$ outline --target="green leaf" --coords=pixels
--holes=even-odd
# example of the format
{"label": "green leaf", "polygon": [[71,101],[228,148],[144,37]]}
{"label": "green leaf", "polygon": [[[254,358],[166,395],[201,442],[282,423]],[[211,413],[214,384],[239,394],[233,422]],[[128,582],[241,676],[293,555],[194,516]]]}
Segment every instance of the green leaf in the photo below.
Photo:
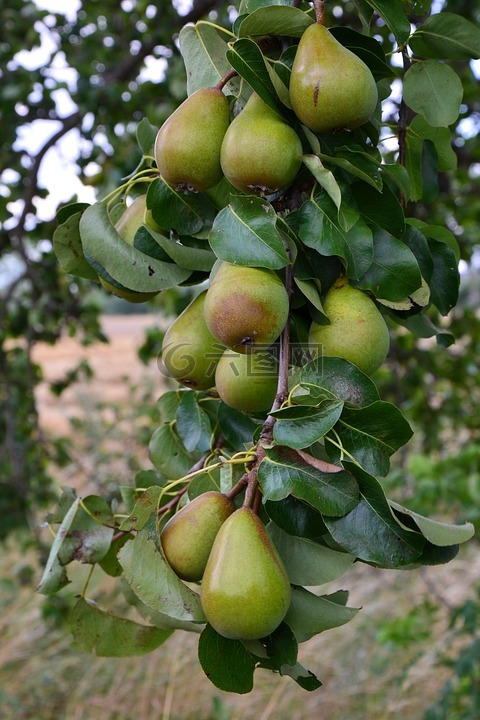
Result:
{"label": "green leaf", "polygon": [[[289,626],[282,622],[271,635],[267,636],[263,641],[270,661],[269,666],[281,671],[282,666],[287,665],[295,665],[298,653],[298,644],[294,635]],[[262,662],[259,666],[262,667]]]}
{"label": "green leaf", "polygon": [[440,12],[428,17],[424,23],[420,25],[410,39],[409,44],[415,54],[423,57],[456,60],[463,60],[478,59],[480,55],[480,28],[460,15],[448,12]]}
{"label": "green leaf", "polygon": [[226,54],[229,63],[263,100],[268,105],[282,117],[282,112],[279,106],[278,98],[267,67],[265,59],[257,43],[250,39],[246,38],[241,38],[231,45]]}
{"label": "green leaf", "polygon": [[[183,243],[186,239],[172,237],[168,238],[148,228],[149,236],[153,238],[155,242],[164,252],[169,260],[173,260],[178,266],[186,269],[199,271],[210,272],[216,259],[214,255],[208,247],[204,249],[196,247],[191,247]],[[136,241],[134,246],[137,247]]]}
{"label": "green leaf", "polygon": [[319,153],[319,156],[324,162],[333,164],[345,170],[355,177],[357,177],[369,184],[374,188],[380,191],[383,187],[383,183],[378,163],[374,162],[366,153],[357,151],[351,148],[336,148],[335,152],[335,156],[326,155],[325,153]]}
{"label": "green leaf", "polygon": [[274,426],[274,439],[277,444],[300,449],[305,448],[322,438],[335,424],[341,415],[343,407],[343,402],[326,400],[317,407],[302,405],[296,405],[276,411],[270,414],[278,420]]}
{"label": "green leaf", "polygon": [[454,234],[447,228],[443,226],[430,225],[416,218],[408,218],[408,224],[420,230],[423,236],[436,240],[450,247],[454,253],[456,260],[460,261],[460,250],[458,242]]}
{"label": "green leaf", "polygon": [[251,446],[254,433],[259,427],[261,423],[239,411],[229,407],[225,403],[221,402],[219,407],[218,420],[224,436],[228,443],[237,450],[244,449],[244,446]]}
{"label": "green leaf", "polygon": [[[361,408],[345,408],[340,419],[335,428],[343,446],[367,472],[384,476],[388,473],[390,466],[389,457],[408,441],[413,436],[413,431],[401,412],[395,405],[387,402],[378,401],[368,406]],[[339,452],[337,448],[331,450],[332,445],[327,443],[327,449],[331,458],[339,459]]]}
{"label": "green leaf", "polygon": [[168,229],[173,229],[180,235],[196,235],[205,228],[210,228],[217,211],[205,194],[177,190],[166,183],[161,177],[151,183],[148,189],[146,200],[147,208],[151,210],[153,218],[160,227]]}
{"label": "green leaf", "polygon": [[409,68],[404,77],[403,97],[407,105],[413,110],[423,116],[428,124],[435,127],[447,127],[456,121],[458,116],[463,95],[463,87],[459,77],[451,67],[443,63],[433,60],[428,60],[423,62],[417,62]]}
{"label": "green leaf", "polygon": [[163,489],[160,485],[153,485],[145,490],[140,497],[135,503],[129,517],[124,519],[120,526],[120,531],[129,531],[133,530],[140,531],[146,526],[153,514],[157,512],[159,505],[159,499]]}
{"label": "green leaf", "polygon": [[213,86],[229,71],[230,67],[225,55],[228,48],[227,43],[220,36],[215,28],[204,22],[199,22],[194,25],[188,23],[180,30],[179,37],[180,48],[186,69],[187,91],[189,96],[200,88]]}
{"label": "green leaf", "polygon": [[393,501],[388,501],[393,510],[401,516],[406,516],[414,521],[416,527],[431,544],[439,546],[445,547],[466,542],[472,538],[475,533],[475,529],[472,523],[467,522],[462,525],[457,525],[444,523],[430,519],[406,508]]}
{"label": "green leaf", "polygon": [[243,37],[263,35],[285,35],[291,37],[301,37],[308,26],[314,23],[314,19],[298,8],[290,6],[273,5],[259,8],[249,14],[241,23],[238,29],[238,37]]}
{"label": "green leaf", "polygon": [[422,285],[422,276],[416,258],[404,242],[383,229],[377,229],[373,236],[374,257],[370,268],[353,284],[358,288],[371,291],[376,297],[393,301],[399,301],[409,296]]}
{"label": "green leaf", "polygon": [[380,42],[374,38],[356,31],[351,28],[344,26],[336,26],[329,29],[336,40],[353,52],[368,66],[376,81],[386,78],[390,78],[394,74],[392,69],[386,62],[385,52]]}
{"label": "green leaf", "polygon": [[145,117],[137,124],[136,136],[138,144],[144,155],[152,154],[154,143],[158,130],[156,126],[152,125],[148,119]]}
{"label": "green leaf", "polygon": [[394,236],[400,237],[405,229],[405,220],[403,210],[397,197],[386,184],[381,192],[363,182],[357,182],[352,185],[352,193],[361,214],[374,224],[386,230]]}
{"label": "green leaf", "polygon": [[457,260],[453,250],[445,244],[430,239],[428,242],[434,265],[433,272],[430,282],[431,294],[431,301],[439,310],[442,315],[446,316],[457,303],[459,290],[460,278]]}
{"label": "green leaf", "polygon": [[373,381],[350,362],[341,358],[327,357],[319,357],[309,363],[302,369],[300,381],[303,387],[307,388],[312,396],[321,396],[327,393],[348,405],[356,407],[363,407],[380,400],[378,391]]}
{"label": "green leaf", "polygon": [[146,626],[101,610],[89,601],[80,598],[73,608],[70,619],[72,632],[76,647],[84,652],[94,652],[99,657],[127,657],[141,655],[151,652],[165,642],[173,631]]}
{"label": "green leaf", "polygon": [[411,31],[410,24],[403,11],[401,4],[395,0],[365,0],[378,14],[385,22],[395,36],[399,45],[404,44],[409,38]]}
{"label": "green leaf", "polygon": [[208,416],[198,403],[196,394],[193,390],[184,394],[179,405],[176,416],[176,427],[178,434],[188,452],[195,450],[204,451],[209,450],[212,432]]}
{"label": "green leaf", "polygon": [[340,516],[348,512],[358,501],[358,486],[352,474],[341,469],[337,471],[330,470],[331,466],[303,453],[299,453],[290,449],[277,446],[267,450],[267,457],[263,459],[259,467],[258,478],[265,500],[280,500],[290,495],[304,501],[321,512],[329,515]]}
{"label": "green leaf", "polygon": [[125,578],[132,590],[146,606],[154,610],[180,620],[204,622],[205,618],[201,607],[199,595],[193,591],[180,580],[168,564],[162,553],[158,551],[153,540],[148,535],[146,530],[140,530],[134,540],[127,543],[119,552],[118,559],[124,571]]}
{"label": "green leaf", "polygon": [[98,275],[85,258],[80,237],[79,226],[80,220],[85,209],[90,206],[86,205],[81,211],[72,214],[60,225],[56,229],[53,235],[53,247],[62,271],[91,280],[98,281]]}
{"label": "green leaf", "polygon": [[273,501],[267,500],[265,503],[265,509],[270,519],[285,532],[290,535],[314,539],[318,539],[327,532],[320,513],[307,504],[291,496],[289,496],[279,501]]}
{"label": "green leaf", "polygon": [[358,612],[358,608],[347,607],[330,600],[328,596],[318,596],[302,587],[293,587],[291,604],[284,621],[291,627],[295,634],[311,636],[342,625],[353,619]]}
{"label": "green leaf", "polygon": [[324,516],[324,521],[334,540],[350,553],[354,554],[361,560],[387,568],[395,568],[412,564],[421,554],[426,540],[421,534],[405,530],[393,517],[380,483],[373,477],[352,463],[344,463],[356,478],[359,484],[361,496],[360,502],[346,515],[341,518],[331,518]]}
{"label": "green leaf", "polygon": [[218,688],[226,692],[234,692],[240,694],[249,693],[253,688],[253,676],[256,663],[252,656],[240,641],[225,638],[217,633],[208,623],[199,638],[198,651],[198,657],[203,670],[211,682]]}
{"label": "green leaf", "polygon": [[145,255],[124,241],[119,235],[110,220],[106,206],[102,203],[97,203],[86,209],[80,220],[80,232],[84,250],[91,258],[102,266],[112,278],[130,290],[145,292],[154,292],[173,287],[189,277],[190,271],[170,263],[165,263]]}
{"label": "green leaf", "polygon": [[67,564],[74,560],[93,564],[99,562],[108,552],[114,532],[113,527],[113,518],[110,508],[102,498],[93,495],[85,498],[76,498],[65,515],[56,533],[44,571],[38,587],[39,593],[50,594],[58,591],[69,582],[65,568]]}
{"label": "green leaf", "polygon": [[117,559],[117,555],[119,551],[129,540],[133,539],[133,534],[125,533],[113,540],[108,551],[105,555],[98,563],[104,572],[112,577],[119,577],[123,571],[121,566]]}
{"label": "green leaf", "polygon": [[316,690],[323,685],[321,682],[314,674],[299,663],[294,664],[296,665],[283,665],[280,670],[280,674],[290,676],[302,689],[311,692]]}
{"label": "green leaf", "polygon": [[304,163],[320,185],[327,193],[339,211],[342,201],[342,197],[340,188],[335,177],[331,171],[324,167],[320,158],[317,155],[305,154],[302,159]]}
{"label": "green leaf", "polygon": [[313,280],[305,280],[295,276],[294,279],[295,284],[302,293],[316,309],[323,314],[324,313],[319,290],[315,281]]}
{"label": "green leaf", "polygon": [[373,258],[373,249],[372,232],[363,220],[359,219],[348,231],[341,226],[335,205],[328,194],[324,192],[305,202],[300,209],[298,215],[298,235],[305,244],[325,256],[338,256],[344,261],[350,278],[359,279],[371,265]]}
{"label": "green leaf", "polygon": [[306,538],[296,537],[286,533],[274,523],[270,522],[267,526],[267,530],[285,566],[290,582],[295,585],[302,585],[313,586],[325,584],[338,578],[350,569],[355,559],[354,555],[337,551]]}
{"label": "green leaf", "polygon": [[230,205],[219,212],[216,218],[209,236],[210,245],[219,259],[232,263],[254,267],[262,267],[272,269],[279,269],[284,267],[290,262],[281,233],[276,228],[277,217],[274,209],[268,202],[258,197],[242,196],[233,196]]}
{"label": "green leaf", "polygon": [[200,457],[201,453],[197,451],[187,452],[182,442],[170,424],[165,424],[157,428],[152,435],[148,446],[150,459],[154,466],[168,479],[177,479],[182,477],[187,474],[190,468]]}

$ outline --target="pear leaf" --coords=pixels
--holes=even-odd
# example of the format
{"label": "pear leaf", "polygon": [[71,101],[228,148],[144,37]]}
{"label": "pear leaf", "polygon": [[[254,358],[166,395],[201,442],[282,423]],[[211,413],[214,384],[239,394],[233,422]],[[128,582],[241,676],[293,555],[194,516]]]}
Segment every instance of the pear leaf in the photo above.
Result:
{"label": "pear leaf", "polygon": [[305,448],[322,438],[335,424],[340,417],[343,407],[343,402],[339,401],[325,400],[317,407],[302,405],[296,405],[269,413],[278,420],[274,426],[274,439],[277,444],[299,449]]}
{"label": "pear leaf", "polygon": [[370,290],[376,297],[387,300],[396,301],[402,300],[420,288],[422,284],[422,276],[415,256],[405,243],[392,235],[386,230],[379,228],[374,232],[373,239],[374,256],[372,264],[360,278],[353,278],[355,287],[365,290]]}
{"label": "pear leaf", "polygon": [[81,210],[70,215],[55,229],[53,236],[53,246],[60,266],[64,272],[85,278],[91,280],[98,280],[97,274],[85,257],[83,251],[79,229],[80,220],[85,209],[89,207],[87,203]]}
{"label": "pear leaf", "polygon": [[418,529],[429,542],[440,547],[446,547],[466,542],[474,536],[475,530],[473,524],[468,522],[461,525],[450,524],[430,519],[400,505],[394,501],[388,500],[389,504],[392,509],[400,514],[400,516],[405,515],[412,519]]}
{"label": "pear leaf", "polygon": [[134,540],[127,543],[119,552],[118,559],[123,569],[125,578],[132,590],[144,604],[154,610],[180,620],[204,622],[205,619],[198,595],[180,580],[168,564],[162,553],[157,549],[153,540],[149,536],[146,530],[140,530]]}
{"label": "pear leaf", "polygon": [[353,619],[358,612],[358,608],[347,607],[329,599],[329,596],[318,596],[302,587],[292,587],[291,605],[284,620],[296,634],[311,636],[342,625]]}
{"label": "pear leaf", "polygon": [[458,264],[453,250],[445,244],[429,239],[428,244],[433,260],[434,265],[433,272],[430,282],[431,296],[431,301],[438,309],[443,316],[446,316],[455,305],[458,299],[460,279]]}
{"label": "pear leaf", "polygon": [[248,38],[241,38],[232,44],[226,54],[227,59],[233,69],[235,69],[249,84],[252,88],[261,98],[269,106],[282,117],[282,112],[279,106],[277,95],[268,70],[266,66],[266,61],[257,43]]}
{"label": "pear leaf", "polygon": [[167,640],[173,631],[154,627],[146,626],[101,610],[90,601],[80,598],[73,608],[70,619],[72,632],[76,647],[85,652],[94,652],[99,657],[124,657],[142,655],[151,652]]}
{"label": "pear leaf", "polygon": [[212,432],[208,416],[198,403],[195,391],[189,391],[183,395],[176,414],[176,428],[179,436],[185,446],[186,450],[190,452],[194,450],[205,451],[210,449],[210,444]]}
{"label": "pear leaf", "polygon": [[75,559],[83,563],[95,564],[100,561],[108,552],[113,534],[113,518],[110,508],[104,500],[97,496],[91,495],[83,499],[79,497],[75,499],[63,518],[52,545],[45,569],[38,587],[38,591],[44,594],[55,593],[69,582],[65,569],[66,565]]}
{"label": "pear leaf", "polygon": [[421,25],[417,29],[410,39],[409,44],[414,53],[420,57],[456,60],[465,60],[478,59],[480,55],[480,27],[458,14],[443,11],[432,15]]}
{"label": "pear leaf", "polygon": [[463,95],[463,88],[460,78],[450,66],[434,60],[428,60],[416,63],[409,68],[404,77],[403,96],[406,103],[410,108],[424,117],[427,123],[435,127],[447,127],[454,123],[458,117]]}
{"label": "pear leaf", "polygon": [[[188,97],[197,90],[204,87],[212,87],[231,69],[225,55],[228,48],[226,41],[222,39],[216,29],[206,22],[198,22],[194,25],[188,23],[180,30],[179,37],[180,48],[186,69],[187,87]],[[233,90],[238,87],[238,80],[229,81]]]}
{"label": "pear leaf", "polygon": [[[378,401],[364,408],[345,408],[340,419],[335,428],[344,450],[351,454],[362,467],[369,472],[384,476],[388,473],[390,466],[389,457],[408,441],[413,436],[413,431],[401,412],[395,405],[382,401]],[[327,449],[331,458],[338,461],[340,453],[336,446],[328,444]]]}
{"label": "pear leaf", "polygon": [[120,526],[120,531],[129,531],[133,530],[140,531],[145,527],[152,516],[157,511],[160,496],[162,492],[162,487],[158,485],[153,485],[145,490],[140,497],[135,503],[129,517],[124,519]]}
{"label": "pear leaf", "polygon": [[199,638],[198,651],[198,657],[203,670],[211,682],[222,691],[243,694],[249,693],[253,688],[253,676],[256,664],[255,660],[240,640],[228,639],[217,633],[208,623]]}
{"label": "pear leaf", "polygon": [[399,45],[403,45],[408,39],[411,32],[410,23],[405,15],[401,6],[398,2],[390,0],[365,0],[378,14],[385,22],[395,36]]}
{"label": "pear leaf", "polygon": [[295,585],[312,586],[320,585],[335,580],[350,569],[355,559],[354,555],[332,549],[306,538],[296,537],[288,534],[271,521],[267,526],[267,530],[285,566],[290,582]]}
{"label": "pear leaf", "polygon": [[329,164],[335,165],[350,173],[352,175],[359,178],[370,185],[377,190],[381,191],[383,183],[378,164],[374,162],[372,158],[365,153],[361,153],[350,148],[337,148],[335,156],[328,155],[324,153],[319,153],[320,159]]}
{"label": "pear leaf", "polygon": [[315,458],[299,454],[294,450],[280,446],[276,446],[266,451],[267,455],[260,464],[258,472],[258,478],[265,500],[281,500],[291,494],[298,499],[303,500],[322,513],[329,515],[340,516],[345,514],[357,504],[359,496],[357,484],[352,474],[340,468],[330,470],[331,466],[325,463],[315,462]]}
{"label": "pear leaf", "polygon": [[[164,252],[169,260],[174,262],[180,267],[192,270],[210,272],[216,259],[208,247],[206,248],[190,247],[182,242],[182,238],[169,238],[148,228],[148,232],[155,242]],[[134,246],[137,247],[136,241]]]}
{"label": "pear leaf", "polygon": [[246,196],[233,196],[230,205],[219,212],[216,218],[209,236],[210,245],[219,259],[235,264],[273,269],[279,269],[284,267],[290,262],[281,234],[276,227],[277,216],[271,204],[261,198]]}
{"label": "pear leaf", "polygon": [[337,256],[343,259],[347,268],[349,277],[356,279],[360,278],[369,268],[373,259],[373,249],[372,232],[365,222],[360,218],[346,231],[338,219],[338,213],[335,205],[328,194],[324,192],[305,202],[299,210],[298,221],[298,235],[305,244],[325,256]]}
{"label": "pear leaf", "polygon": [[355,555],[361,560],[386,568],[396,568],[410,565],[421,556],[426,540],[421,534],[406,530],[394,519],[380,483],[373,477],[353,463],[345,463],[346,468],[350,470],[359,483],[361,499],[359,503],[347,514],[340,518],[331,518],[324,515],[323,519],[333,539],[346,550]]}
{"label": "pear leaf", "polygon": [[145,255],[122,239],[109,218],[106,205],[99,202],[86,209],[80,220],[80,233],[84,250],[96,263],[105,268],[108,274],[115,280],[131,290],[142,292],[153,292],[173,287],[187,279],[192,272],[171,263],[166,263]]}
{"label": "pear leaf", "polygon": [[308,26],[314,22],[313,18],[298,8],[290,6],[270,5],[272,6],[257,8],[243,19],[238,29],[238,37],[243,37],[265,35],[285,35],[291,37],[301,37]]}
{"label": "pear leaf", "polygon": [[327,395],[354,407],[364,407],[380,400],[377,388],[372,380],[358,369],[354,364],[342,358],[328,357],[318,357],[303,367],[300,379],[301,386],[309,390],[312,397],[321,397]]}
{"label": "pear leaf", "polygon": [[211,226],[217,210],[205,194],[177,190],[166,183],[161,177],[151,183],[147,192],[146,202],[147,208],[151,210],[153,218],[160,227],[167,229],[173,229],[180,235],[196,235],[201,231]]}

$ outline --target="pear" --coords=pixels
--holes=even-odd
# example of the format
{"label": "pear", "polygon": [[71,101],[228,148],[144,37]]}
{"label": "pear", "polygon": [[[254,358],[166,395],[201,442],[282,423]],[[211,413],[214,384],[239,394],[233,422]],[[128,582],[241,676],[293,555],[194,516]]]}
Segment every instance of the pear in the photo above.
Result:
{"label": "pear", "polygon": [[217,366],[215,376],[215,385],[220,398],[231,407],[250,414],[264,413],[271,409],[276,393],[278,380],[278,364],[268,351],[254,351],[248,354],[241,354],[227,349],[222,356]]}
{"label": "pear", "polygon": [[158,132],[155,142],[155,157],[159,172],[167,183],[174,186],[203,191],[213,187],[223,178],[220,163],[220,151],[222,142],[229,123],[229,102],[221,89],[214,87],[206,87],[198,90],[188,97],[165,122]]}
{"label": "pear", "polygon": [[[139,196],[128,206],[115,225],[115,228],[122,239],[130,245],[134,245],[134,239],[138,229],[144,222],[144,218],[146,210],[146,195],[144,194]],[[100,283],[109,291],[121,298],[133,303],[141,303],[149,300],[156,296],[159,292],[142,292],[130,290],[119,283],[112,278],[111,281],[99,276]]]}
{"label": "pear", "polygon": [[323,355],[341,357],[353,363],[365,374],[370,375],[381,366],[387,356],[390,342],[388,329],[382,315],[371,298],[362,291],[350,286],[345,277],[340,277],[327,293],[323,305],[325,313],[330,321],[330,325],[319,325],[313,321],[309,335],[309,346],[314,355],[318,349]]}
{"label": "pear", "polygon": [[209,331],[204,318],[204,308],[207,291],[205,290],[197,296],[177,318],[169,328],[164,337],[162,348],[162,357],[163,363],[169,375],[188,387],[198,390],[204,390],[213,386],[215,381],[215,369],[222,355],[224,348]]}
{"label": "pear", "polygon": [[300,40],[292,68],[290,83],[290,100],[295,113],[302,123],[312,130],[323,133],[339,128],[353,129],[365,123],[372,116],[378,101],[377,86],[368,66],[356,55],[339,43],[326,27],[316,22],[306,29]]}
{"label": "pear", "polygon": [[213,279],[207,292],[205,303],[205,319],[207,326],[214,337],[225,346],[244,353],[259,345],[270,345],[281,333],[288,319],[289,307],[289,299],[283,283],[273,271],[267,269],[233,265],[228,263],[222,263]]}
{"label": "pear", "polygon": [[201,580],[215,538],[222,524],[235,510],[234,504],[225,494],[215,491],[209,491],[195,498],[174,515],[165,525],[160,536],[163,550],[169,564],[178,576],[184,580],[194,582]]}
{"label": "pear", "polygon": [[222,525],[214,541],[203,577],[201,588],[201,603],[208,621],[217,632],[227,638],[247,640],[262,638],[272,633],[282,621],[290,605],[291,593],[289,581],[283,564],[260,519],[250,508],[242,507],[234,512]]}
{"label": "pear", "polygon": [[221,149],[221,164],[224,175],[233,186],[248,194],[255,193],[266,196],[274,194],[287,188],[293,181],[301,166],[302,150],[301,142],[295,131],[260,98],[257,94],[253,92],[242,111],[233,121],[226,132]]}

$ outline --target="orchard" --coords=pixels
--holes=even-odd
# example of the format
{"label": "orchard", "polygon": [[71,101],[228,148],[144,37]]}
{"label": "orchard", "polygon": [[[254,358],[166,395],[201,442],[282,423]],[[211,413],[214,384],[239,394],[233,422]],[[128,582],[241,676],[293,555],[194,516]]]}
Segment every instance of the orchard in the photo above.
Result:
{"label": "orchard", "polygon": [[[56,536],[38,589],[47,596],[58,592],[68,583],[68,564],[77,560],[118,579],[118,590],[145,620],[145,624],[113,614],[90,598],[88,580],[71,613],[71,628],[77,647],[104,657],[150,653],[177,631],[198,632],[198,659],[207,677],[222,691],[249,693],[257,669],[287,675],[307,691],[317,690],[322,682],[297,660],[298,644],[351,621],[360,610],[349,605],[345,589],[322,595],[322,586],[341,578],[342,587],[354,562],[403,571],[450,562],[473,533],[473,525],[445,523],[425,517],[387,498],[381,482],[391,470],[391,457],[413,437],[409,421],[397,406],[381,398],[374,379],[388,359],[392,329],[436,340],[438,354],[455,341],[444,321],[458,301],[460,248],[450,229],[415,218],[414,207],[435,195],[437,172],[456,174],[450,127],[459,116],[464,88],[454,66],[479,57],[480,29],[460,15],[443,11],[411,24],[412,3],[371,0],[356,3],[359,30],[335,26],[328,2],[296,3],[243,0],[229,27],[205,19],[181,28],[178,43],[186,71],[187,97],[159,128],[142,118],[137,127],[138,154],[125,181],[96,204],[73,203],[60,208],[53,244],[62,271],[88,280],[133,303],[145,302],[171,288],[195,288],[195,297],[166,331],[159,365],[169,387],[158,400],[159,423],[149,442],[150,467],[139,472],[120,503],[66,491],[49,520]],[[378,19],[394,39],[393,64],[375,33]],[[393,94],[401,92],[398,116],[386,126],[383,114]]]}

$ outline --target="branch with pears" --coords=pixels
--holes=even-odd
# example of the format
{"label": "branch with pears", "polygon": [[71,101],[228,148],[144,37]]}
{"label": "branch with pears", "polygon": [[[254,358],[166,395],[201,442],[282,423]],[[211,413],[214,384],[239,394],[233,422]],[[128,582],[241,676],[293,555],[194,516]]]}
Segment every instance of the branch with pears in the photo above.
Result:
{"label": "branch with pears", "polygon": [[[452,234],[406,216],[405,208],[433,197],[424,163],[441,161],[443,171],[456,171],[436,129],[449,127],[458,118],[461,96],[452,62],[473,57],[478,29],[451,13],[446,34],[442,14],[432,15],[412,32],[410,17],[368,0],[359,11],[363,29],[375,33],[379,16],[389,31],[383,42],[351,28],[331,27],[328,6],[316,0],[313,8],[262,3],[250,11],[246,3],[230,30],[205,20],[181,29],[179,43],[187,73],[187,98],[158,129],[145,119],[137,126],[141,160],[131,177],[105,199],[90,206],[75,204],[61,209],[54,242],[60,266],[132,302],[147,302],[168,288],[195,294],[184,311],[172,322],[163,339],[161,367],[170,384],[157,403],[160,420],[149,441],[150,468],[140,471],[122,495],[122,513],[97,496],[82,498],[67,492],[49,520],[56,536],[39,590],[47,594],[59,592],[68,582],[67,565],[75,559],[122,580],[119,589],[147,624],[101,610],[87,598],[88,582],[73,610],[72,628],[78,647],[107,656],[150,653],[176,630],[199,632],[199,660],[208,678],[223,691],[248,693],[257,669],[287,675],[309,692],[321,687],[319,679],[297,661],[299,643],[353,620],[358,611],[344,590],[324,591],[358,561],[378,568],[407,569],[450,562],[473,533],[471,524],[446,524],[417,514],[386,497],[380,480],[389,473],[392,457],[414,434],[399,407],[382,400],[374,379],[389,364],[390,336],[396,329],[436,339],[441,353],[455,340],[446,329],[435,325],[436,314],[447,316],[458,298],[458,246]],[[403,99],[395,122],[400,144],[392,153],[382,148],[382,101],[396,74],[388,57],[401,51],[405,66]]]}

